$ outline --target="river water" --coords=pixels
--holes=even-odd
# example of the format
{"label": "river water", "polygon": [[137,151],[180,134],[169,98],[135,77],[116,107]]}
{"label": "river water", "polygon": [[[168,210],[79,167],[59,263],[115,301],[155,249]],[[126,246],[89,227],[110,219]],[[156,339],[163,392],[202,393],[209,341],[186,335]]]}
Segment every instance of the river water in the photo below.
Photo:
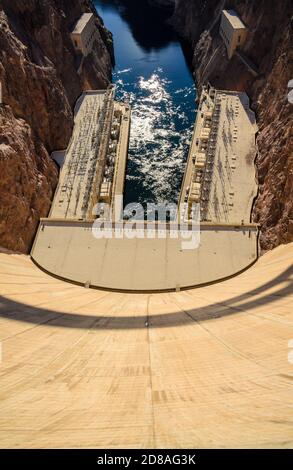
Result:
{"label": "river water", "polygon": [[177,203],[195,117],[195,104],[196,92],[193,80],[181,46],[171,27],[165,22],[166,12],[147,5],[147,0],[134,1],[130,0],[97,0],[95,4],[98,12],[102,17],[107,28],[113,33],[116,64],[112,81],[117,85],[116,99],[129,100],[132,108],[132,115],[130,143],[125,188],[124,203]]}

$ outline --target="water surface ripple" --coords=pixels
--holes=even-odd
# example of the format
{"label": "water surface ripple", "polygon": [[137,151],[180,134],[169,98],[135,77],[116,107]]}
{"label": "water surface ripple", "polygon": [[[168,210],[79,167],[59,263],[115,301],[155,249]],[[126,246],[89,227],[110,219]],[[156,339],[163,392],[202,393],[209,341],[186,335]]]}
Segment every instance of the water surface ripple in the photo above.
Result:
{"label": "water surface ripple", "polygon": [[143,11],[144,16],[149,13],[150,18],[141,18],[138,13],[134,15],[118,0],[100,0],[95,2],[97,10],[102,17],[107,28],[113,33],[114,39],[116,65],[113,80],[117,88],[116,98],[130,102],[132,109],[131,133],[125,189],[125,204],[132,202],[144,203],[149,202],[177,202],[181,184],[195,117],[195,101],[196,93],[192,77],[188,67],[180,44],[170,27],[160,19],[160,32],[155,31],[152,38],[151,18],[158,10],[151,8]]}

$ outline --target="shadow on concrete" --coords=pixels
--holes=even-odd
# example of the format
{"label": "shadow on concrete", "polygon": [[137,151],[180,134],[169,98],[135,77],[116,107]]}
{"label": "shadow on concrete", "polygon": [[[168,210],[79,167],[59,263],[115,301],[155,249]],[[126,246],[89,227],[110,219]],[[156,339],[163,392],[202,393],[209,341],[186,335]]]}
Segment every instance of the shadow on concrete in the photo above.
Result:
{"label": "shadow on concrete", "polygon": [[[122,316],[94,315],[95,313],[85,315],[76,313],[58,312],[44,308],[31,306],[0,296],[0,318],[5,318],[14,321],[19,321],[37,325],[43,325],[55,327],[94,329],[132,329],[145,328],[145,322],[148,321],[149,327],[154,328],[173,327],[182,326],[195,321],[203,322],[233,314],[247,313],[254,308],[265,305],[269,307],[275,302],[280,299],[293,294],[293,280],[291,276],[293,273],[293,265],[273,279],[259,287],[248,292],[231,298],[221,302],[215,302],[203,307],[196,307],[186,310],[182,307],[178,305],[178,311],[170,313],[156,314],[151,314],[151,300],[156,294],[149,294],[149,308],[145,315],[138,316],[134,315]],[[109,296],[117,295],[117,306],[119,306],[119,294],[106,293],[100,300],[102,301]],[[176,293],[170,294],[170,303],[174,302],[176,308]],[[279,289],[273,293],[266,292],[271,288],[279,285]],[[98,303],[100,299],[96,299],[87,304],[94,303]],[[207,298],[209,294],[208,288],[204,291]],[[256,298],[261,294],[265,295]],[[241,282],[241,276],[238,281]]]}

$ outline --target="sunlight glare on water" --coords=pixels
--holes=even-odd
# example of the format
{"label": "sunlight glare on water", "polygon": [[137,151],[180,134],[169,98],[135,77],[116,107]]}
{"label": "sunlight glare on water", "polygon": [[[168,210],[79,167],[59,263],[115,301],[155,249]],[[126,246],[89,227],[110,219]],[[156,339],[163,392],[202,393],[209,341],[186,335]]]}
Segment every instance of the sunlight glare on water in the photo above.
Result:
{"label": "sunlight glare on water", "polygon": [[[177,202],[181,184],[195,117],[195,89],[192,77],[188,68],[180,45],[174,36],[169,39],[166,44],[149,44],[149,37],[144,41],[144,37],[140,35],[139,39],[133,36],[136,25],[131,23],[127,11],[119,9],[116,2],[103,0],[95,2],[98,11],[104,20],[106,26],[114,34],[114,39],[116,66],[113,76],[113,81],[117,86],[116,98],[130,103],[132,110],[131,131],[124,200],[125,204],[132,202],[144,203],[149,202]],[[151,27],[146,33],[152,35]],[[166,34],[171,34],[169,28]]]}

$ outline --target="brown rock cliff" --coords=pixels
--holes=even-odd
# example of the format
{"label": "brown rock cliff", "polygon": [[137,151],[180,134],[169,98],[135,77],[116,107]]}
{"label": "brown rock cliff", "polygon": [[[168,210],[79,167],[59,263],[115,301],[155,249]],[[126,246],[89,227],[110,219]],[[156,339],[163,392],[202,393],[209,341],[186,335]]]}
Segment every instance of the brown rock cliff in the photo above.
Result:
{"label": "brown rock cliff", "polygon": [[73,0],[69,2],[65,0],[0,0],[0,79],[2,83],[4,105],[0,108],[0,245],[10,249],[25,252],[29,251],[40,217],[47,215],[58,179],[57,167],[48,155],[52,150],[66,148],[71,134],[73,123],[73,105],[82,90],[93,88],[105,88],[111,79],[111,75],[113,52],[111,35],[105,28],[100,17],[96,16],[96,22],[99,33],[99,40],[95,42],[94,51],[86,58],[81,76],[77,73],[79,58],[74,49],[70,36],[71,28],[83,12],[92,10],[96,13],[90,0]]}
{"label": "brown rock cliff", "polygon": [[[293,78],[292,3],[288,0],[273,1],[269,0],[236,0],[232,1],[208,0],[176,0],[176,6],[172,21],[179,33],[191,43],[193,50],[193,65],[194,75],[200,89],[206,81],[219,88],[246,91],[251,100],[251,105],[257,116],[259,131],[257,139],[258,154],[256,160],[259,194],[254,206],[252,216],[253,220],[261,224],[260,245],[263,250],[271,249],[276,246],[293,240],[293,167],[292,122],[293,105],[288,102],[288,81]],[[225,47],[219,33],[220,12],[224,8],[232,8],[236,10],[249,29],[248,39],[243,49],[244,53],[260,72],[257,78],[253,75],[237,56],[228,61]]]}

